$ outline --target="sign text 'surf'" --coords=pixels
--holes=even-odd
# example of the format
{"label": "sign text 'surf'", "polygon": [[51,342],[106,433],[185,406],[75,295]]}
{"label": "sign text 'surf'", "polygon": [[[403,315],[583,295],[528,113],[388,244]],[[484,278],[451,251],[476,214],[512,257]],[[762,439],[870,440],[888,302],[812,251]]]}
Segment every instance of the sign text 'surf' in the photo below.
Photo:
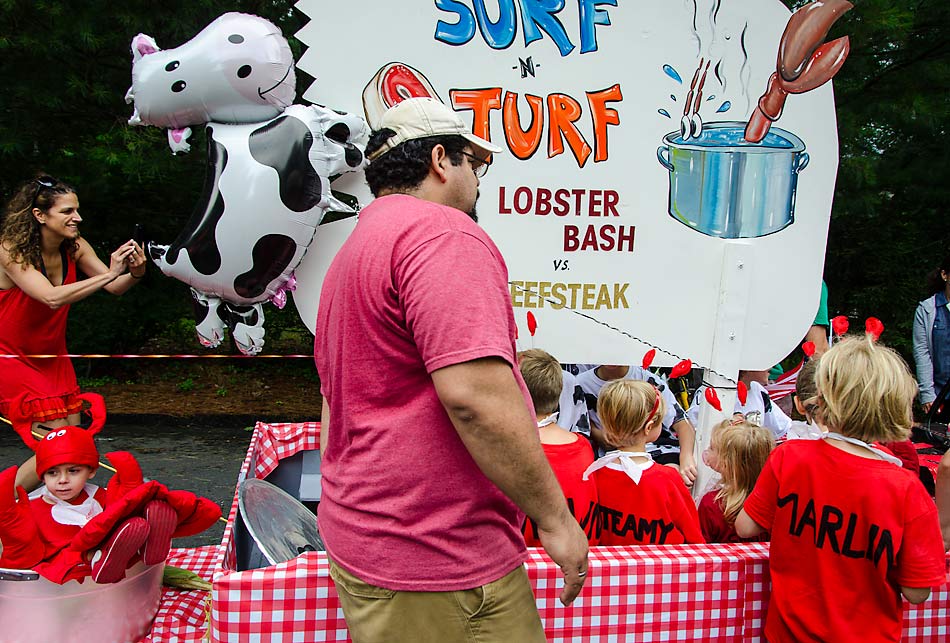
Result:
{"label": "sign text 'surf'", "polygon": [[[464,45],[474,38],[477,30],[488,45],[494,49],[507,49],[515,42],[520,14],[524,47],[547,36],[555,43],[562,57],[572,53],[576,47],[559,15],[564,9],[565,1],[545,2],[541,0],[503,0],[487,3],[483,0],[474,0],[471,7],[457,0],[436,0],[435,7],[453,17],[439,19],[436,26],[435,39],[450,45]],[[580,42],[580,54],[597,51],[596,25],[607,26],[611,24],[608,11],[600,6],[617,7],[617,0],[577,0],[578,10],[578,28],[574,39]],[[492,21],[488,14],[488,4],[497,10],[498,18]],[[519,15],[516,5],[522,10]]]}

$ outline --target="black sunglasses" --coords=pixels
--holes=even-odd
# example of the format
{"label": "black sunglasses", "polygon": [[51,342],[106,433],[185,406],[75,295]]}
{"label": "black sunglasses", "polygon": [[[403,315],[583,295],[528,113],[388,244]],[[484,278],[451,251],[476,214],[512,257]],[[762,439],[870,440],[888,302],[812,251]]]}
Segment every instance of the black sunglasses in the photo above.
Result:
{"label": "black sunglasses", "polygon": [[36,206],[36,201],[41,190],[45,188],[50,189],[54,188],[57,182],[55,178],[45,175],[32,179],[36,186],[31,203],[30,209]]}

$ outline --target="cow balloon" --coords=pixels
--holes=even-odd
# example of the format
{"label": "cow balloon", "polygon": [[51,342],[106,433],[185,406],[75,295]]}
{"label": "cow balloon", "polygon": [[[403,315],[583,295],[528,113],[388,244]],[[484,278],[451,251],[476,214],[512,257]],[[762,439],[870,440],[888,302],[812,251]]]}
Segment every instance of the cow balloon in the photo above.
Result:
{"label": "cow balloon", "polygon": [[174,49],[161,50],[152,38],[141,33],[132,40],[132,85],[125,98],[135,105],[129,124],[166,127],[172,153],[189,151],[190,126],[205,124],[207,136],[207,169],[203,193],[184,229],[170,245],[148,244],[148,254],[164,274],[190,284],[195,306],[198,341],[207,348],[219,345],[227,327],[241,353],[252,355],[263,349],[263,301],[284,307],[287,291],[295,288],[294,271],[303,257],[326,210],[353,211],[330,193],[330,178],[364,167],[364,156],[357,144],[369,131],[362,118],[317,106],[294,105],[294,61],[288,44],[276,27],[260,17],[230,12],[219,17],[188,42]]}

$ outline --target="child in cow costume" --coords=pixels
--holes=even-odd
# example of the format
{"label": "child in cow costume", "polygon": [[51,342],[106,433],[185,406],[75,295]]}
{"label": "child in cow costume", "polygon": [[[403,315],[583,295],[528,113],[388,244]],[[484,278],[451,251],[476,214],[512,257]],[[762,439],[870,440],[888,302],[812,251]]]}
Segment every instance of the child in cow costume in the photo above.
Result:
{"label": "child in cow costume", "polygon": [[36,472],[44,485],[28,496],[22,486],[14,489],[15,465],[0,474],[0,567],[34,570],[46,579],[59,584],[91,576],[96,583],[114,583],[123,579],[127,568],[140,558],[147,566],[162,563],[168,554],[172,537],[192,535],[210,527],[220,516],[220,510],[215,503],[186,491],[171,491],[156,481],[145,482],[136,459],[129,452],[115,452],[105,455],[117,470],[105,490],[89,483],[99,465],[99,456],[92,436],[101,430],[105,420],[105,407],[100,395],[84,394],[79,397],[88,402],[93,420],[88,430],[73,426],[56,429],[37,442],[32,436],[29,416],[19,413],[19,404],[10,405],[13,427],[36,455]]}

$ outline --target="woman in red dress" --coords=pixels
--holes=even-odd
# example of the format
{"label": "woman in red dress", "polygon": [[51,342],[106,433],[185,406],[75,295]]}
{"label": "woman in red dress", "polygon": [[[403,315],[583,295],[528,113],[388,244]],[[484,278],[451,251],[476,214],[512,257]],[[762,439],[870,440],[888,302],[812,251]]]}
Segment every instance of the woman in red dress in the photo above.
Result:
{"label": "woman in red dress", "polygon": [[[103,289],[119,296],[145,275],[145,257],[142,248],[131,239],[111,254],[109,267],[100,260],[88,242],[80,237],[79,226],[80,221],[78,196],[73,188],[49,176],[41,175],[23,184],[7,205],[0,233],[0,354],[17,357],[0,357],[0,414],[8,418],[11,401],[26,393],[22,411],[32,416],[35,430],[45,433],[39,426],[53,428],[79,424],[80,401],[76,397],[79,392],[74,370],[66,351],[65,332],[69,305]],[[18,473],[16,483],[31,489],[38,484],[31,459]],[[79,280],[80,271],[86,278]]]}

